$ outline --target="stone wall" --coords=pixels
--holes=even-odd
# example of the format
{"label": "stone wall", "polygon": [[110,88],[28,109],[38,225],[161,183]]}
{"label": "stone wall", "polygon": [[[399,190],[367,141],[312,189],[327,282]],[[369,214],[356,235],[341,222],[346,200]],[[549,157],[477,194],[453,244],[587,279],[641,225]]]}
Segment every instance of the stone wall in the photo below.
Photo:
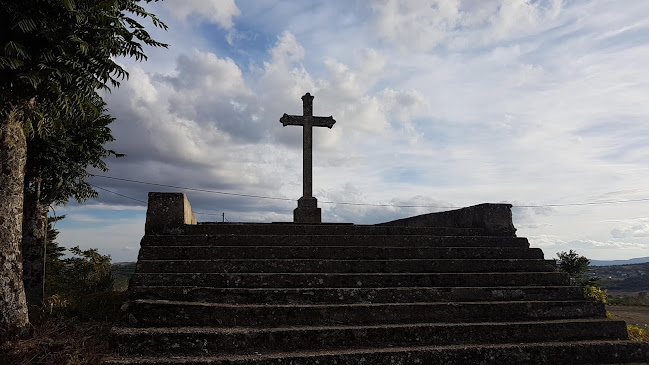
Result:
{"label": "stone wall", "polygon": [[421,227],[446,227],[469,228],[482,228],[486,230],[488,234],[499,236],[515,236],[516,228],[514,227],[512,219],[511,204],[494,204],[486,203],[455,210],[442,212],[425,214],[378,224],[380,226],[398,226]]}

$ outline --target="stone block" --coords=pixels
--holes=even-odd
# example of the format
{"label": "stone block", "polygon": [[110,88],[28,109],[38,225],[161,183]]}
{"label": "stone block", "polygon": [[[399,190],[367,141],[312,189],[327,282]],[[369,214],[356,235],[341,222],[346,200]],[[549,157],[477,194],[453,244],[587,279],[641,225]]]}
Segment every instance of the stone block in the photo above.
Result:
{"label": "stone block", "polygon": [[298,201],[298,207],[294,211],[294,223],[321,223],[321,209],[317,207],[317,199],[313,197],[301,197]]}
{"label": "stone block", "polygon": [[196,225],[196,220],[185,194],[181,193],[171,193],[149,192],[148,197],[148,204],[145,227],[145,234],[150,235],[183,234],[185,225]]}

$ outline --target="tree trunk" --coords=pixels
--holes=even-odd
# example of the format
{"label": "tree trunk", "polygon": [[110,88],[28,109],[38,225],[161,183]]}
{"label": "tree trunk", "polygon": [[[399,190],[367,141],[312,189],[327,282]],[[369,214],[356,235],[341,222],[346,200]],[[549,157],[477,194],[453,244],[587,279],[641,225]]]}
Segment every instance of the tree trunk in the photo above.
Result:
{"label": "tree trunk", "polygon": [[5,121],[0,119],[0,188],[0,241],[0,337],[23,336],[28,330],[28,313],[22,277],[22,260],[20,248],[22,237],[23,189],[26,158],[26,141],[22,126],[22,108],[14,108]]}
{"label": "tree trunk", "polygon": [[31,305],[41,305],[43,298],[44,262],[44,251],[46,240],[47,215],[48,207],[41,204],[40,197],[40,179],[34,179],[30,186],[26,182],[24,192],[22,232],[23,279],[27,303]]}

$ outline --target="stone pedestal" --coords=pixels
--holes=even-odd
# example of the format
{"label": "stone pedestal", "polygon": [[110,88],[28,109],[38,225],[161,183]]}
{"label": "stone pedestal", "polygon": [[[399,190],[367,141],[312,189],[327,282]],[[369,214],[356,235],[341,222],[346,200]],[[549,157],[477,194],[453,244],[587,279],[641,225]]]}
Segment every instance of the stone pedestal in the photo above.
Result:
{"label": "stone pedestal", "polygon": [[321,223],[321,209],[317,207],[317,199],[314,197],[301,197],[298,201],[298,207],[294,211],[294,223]]}

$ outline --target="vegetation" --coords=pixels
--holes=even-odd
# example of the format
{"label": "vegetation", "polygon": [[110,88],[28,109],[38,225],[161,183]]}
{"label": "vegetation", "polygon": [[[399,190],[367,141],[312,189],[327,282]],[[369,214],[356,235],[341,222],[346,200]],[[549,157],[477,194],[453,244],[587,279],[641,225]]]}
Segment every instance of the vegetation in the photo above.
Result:
{"label": "vegetation", "polygon": [[596,286],[587,285],[583,287],[585,299],[588,299],[600,302],[607,304],[608,302],[608,295],[607,290],[601,288]]}
{"label": "vegetation", "polygon": [[[147,59],[142,46],[167,47],[162,43],[153,40],[137,18],[150,19],[155,27],[167,28],[156,16],[146,11],[140,4],[158,0],[34,0],[30,1],[0,0],[0,170],[12,172],[0,175],[0,254],[0,276],[4,279],[0,288],[0,337],[25,334],[28,323],[22,275],[21,249],[23,220],[15,213],[24,209],[25,164],[27,157],[26,137],[55,135],[62,136],[62,129],[84,124],[104,106],[98,91],[116,87],[128,73],[114,61],[116,57],[133,57],[137,60]],[[35,236],[25,258],[27,269],[36,272],[39,265],[29,260],[42,254],[41,237]],[[43,219],[26,222],[27,228],[34,232],[42,231],[45,223]],[[27,179],[27,186],[39,189],[42,181]],[[35,216],[44,217],[37,204],[28,204],[27,208],[36,210]],[[38,285],[32,285],[29,295],[36,298]],[[30,201],[39,202],[41,197],[37,194]]]}
{"label": "vegetation", "polygon": [[608,294],[606,290],[602,290],[599,286],[599,278],[586,275],[589,269],[590,261],[588,258],[580,255],[574,250],[570,250],[569,252],[558,252],[557,255],[558,259],[557,263],[558,270],[566,273],[570,276],[570,280],[573,285],[578,285],[583,287],[584,294],[585,298],[605,303],[607,303],[607,298]]}
{"label": "vegetation", "polygon": [[591,267],[589,272],[597,276],[601,277],[601,285],[611,291],[620,292],[631,292],[636,293],[649,291],[649,263],[641,263],[639,264],[631,264],[608,266],[603,266]]}
{"label": "vegetation", "polygon": [[635,341],[640,341],[649,342],[649,325],[645,324],[644,326],[635,325],[631,324],[627,324],[627,331],[629,335],[629,339]]}
{"label": "vegetation", "polygon": [[103,146],[114,139],[108,126],[114,120],[108,114],[104,102],[97,99],[97,104],[83,116],[75,116],[76,122],[70,121],[65,124],[70,125],[62,135],[52,136],[35,136],[27,141],[27,159],[24,188],[23,225],[22,239],[24,284],[28,303],[39,305],[43,299],[43,242],[46,236],[45,230],[48,211],[51,205],[65,204],[71,197],[80,202],[98,195],[85,180],[92,175],[87,170],[89,166],[102,171],[108,170],[103,159],[111,155],[122,156],[111,150],[107,149]]}
{"label": "vegetation", "polygon": [[109,351],[108,338],[111,326],[121,318],[120,308],[124,300],[124,291],[112,291],[113,278],[109,256],[100,254],[96,249],[82,250],[77,247],[71,249],[72,257],[64,257],[66,249],[55,242],[59,232],[53,227],[53,223],[64,217],[49,218],[45,284],[47,294],[41,306],[33,305],[29,307],[32,335],[26,339],[13,339],[0,345],[0,364],[62,364],[97,364],[103,355]]}
{"label": "vegetation", "polygon": [[635,295],[620,295],[622,294],[615,295],[611,295],[608,304],[612,305],[631,306],[645,306],[649,307],[649,296],[647,292],[640,292]]}

